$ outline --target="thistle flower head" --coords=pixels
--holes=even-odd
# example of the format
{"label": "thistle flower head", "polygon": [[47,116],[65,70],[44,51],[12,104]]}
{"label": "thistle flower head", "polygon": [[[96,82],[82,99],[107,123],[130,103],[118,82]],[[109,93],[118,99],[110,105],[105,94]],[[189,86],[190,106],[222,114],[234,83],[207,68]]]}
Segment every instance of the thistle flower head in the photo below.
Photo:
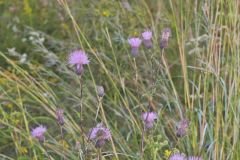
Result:
{"label": "thistle flower head", "polygon": [[142,117],[143,121],[148,122],[153,122],[156,118],[157,120],[158,116],[156,112],[144,112],[143,114],[142,112]]}
{"label": "thistle flower head", "polygon": [[177,153],[173,154],[169,157],[169,160],[186,160],[186,158],[183,154]]}
{"label": "thistle flower head", "polygon": [[64,111],[63,109],[57,109],[56,112],[57,121],[59,125],[64,125],[64,119],[63,115]]}
{"label": "thistle flower head", "polygon": [[97,126],[91,129],[88,135],[89,139],[92,140],[96,140],[96,144],[94,145],[98,148],[101,148],[106,142],[107,139],[108,141],[111,137],[111,133],[109,129],[105,127],[102,123],[98,123],[100,124],[97,124]]}
{"label": "thistle flower head", "polygon": [[143,39],[146,40],[150,40],[152,37],[152,31],[148,30],[147,30],[143,32],[142,35]]}
{"label": "thistle flower head", "polygon": [[168,40],[171,34],[171,32],[170,28],[164,28],[162,32],[162,35],[161,39],[164,40]]}
{"label": "thistle flower head", "polygon": [[141,44],[142,40],[140,38],[132,37],[134,38],[130,38],[129,37],[128,42],[131,46],[133,48],[138,48]]}
{"label": "thistle flower head", "polygon": [[89,61],[88,57],[84,51],[80,50],[76,50],[71,53],[70,54],[68,59],[68,63],[72,65],[80,65],[89,64],[90,61]]}
{"label": "thistle flower head", "polygon": [[202,158],[197,156],[190,156],[186,159],[189,160],[202,160]]}
{"label": "thistle flower head", "polygon": [[145,46],[145,47],[150,48],[152,48],[153,43],[152,45],[152,39],[151,41],[152,37],[152,31],[148,30],[146,30],[146,31],[142,33],[143,42]]}
{"label": "thistle flower head", "polygon": [[162,32],[162,34],[160,42],[160,48],[162,49],[167,47],[169,38],[171,34],[171,32],[170,28],[164,28]]}
{"label": "thistle flower head", "polygon": [[82,74],[84,70],[83,65],[88,64],[89,64],[90,61],[89,60],[85,52],[81,50],[77,50],[73,51],[69,56],[68,59],[68,63],[75,66],[75,70],[76,74],[80,75]]}
{"label": "thistle flower head", "polygon": [[185,119],[184,119],[180,121],[177,128],[177,134],[176,132],[177,136],[182,137],[186,135],[187,133],[188,128],[189,126],[189,122],[190,124],[189,120]]}
{"label": "thistle flower head", "polygon": [[158,117],[157,113],[155,112],[146,112],[142,113],[142,120],[144,121],[144,125],[146,129],[149,129],[153,127],[154,122]]}
{"label": "thistle flower head", "polygon": [[98,123],[100,124],[97,124],[97,126],[91,129],[89,133],[89,135],[88,135],[90,140],[95,140],[100,139],[109,140],[111,137],[111,133],[109,129],[105,127],[102,123]]}
{"label": "thistle flower head", "polygon": [[32,130],[31,133],[32,137],[36,138],[40,141],[43,141],[44,139],[44,134],[47,130],[47,128],[45,126],[41,125],[37,127]]}

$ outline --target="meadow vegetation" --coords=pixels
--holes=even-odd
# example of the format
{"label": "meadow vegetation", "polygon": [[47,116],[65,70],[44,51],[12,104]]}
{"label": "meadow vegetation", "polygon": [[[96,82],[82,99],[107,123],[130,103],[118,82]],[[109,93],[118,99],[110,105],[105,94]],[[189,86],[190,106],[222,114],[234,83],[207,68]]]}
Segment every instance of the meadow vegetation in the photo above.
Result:
{"label": "meadow vegetation", "polygon": [[[40,160],[44,159],[55,160],[95,159],[102,160],[107,159],[130,160],[134,159],[159,160],[240,160],[240,89],[240,22],[240,0],[234,0],[0,0],[0,159],[7,160]],[[151,32],[152,36],[147,39],[141,34],[146,31]]]}

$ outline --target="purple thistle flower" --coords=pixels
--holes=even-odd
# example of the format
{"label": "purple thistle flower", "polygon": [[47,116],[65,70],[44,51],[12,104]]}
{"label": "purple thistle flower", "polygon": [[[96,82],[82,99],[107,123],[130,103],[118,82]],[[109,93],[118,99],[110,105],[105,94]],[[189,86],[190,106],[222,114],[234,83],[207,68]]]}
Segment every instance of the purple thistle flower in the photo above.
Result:
{"label": "purple thistle flower", "polygon": [[146,30],[146,31],[142,33],[143,41],[144,45],[148,48],[151,48],[152,46],[152,31]]}
{"label": "purple thistle flower", "polygon": [[70,54],[68,59],[68,63],[71,65],[74,65],[76,67],[75,70],[78,75],[81,75],[83,72],[83,65],[88,64],[89,64],[90,61],[89,61],[88,57],[84,51],[80,50],[76,50],[71,53]]}
{"label": "purple thistle flower", "polygon": [[44,141],[44,134],[47,130],[47,128],[45,126],[41,125],[37,127],[32,130],[31,133],[32,137],[36,138],[40,141]]}
{"label": "purple thistle flower", "polygon": [[134,37],[129,39],[128,38],[128,43],[132,46],[130,47],[138,48],[141,44],[142,40],[139,38]]}
{"label": "purple thistle flower", "polygon": [[128,41],[129,45],[130,43],[131,48],[131,52],[134,57],[136,57],[138,54],[138,49],[141,44],[142,40],[140,38],[132,37],[134,38],[129,38]]}
{"label": "purple thistle flower", "polygon": [[177,128],[177,133],[176,133],[178,137],[182,137],[186,135],[187,133],[188,128],[189,126],[189,122],[190,124],[189,120],[185,119],[184,119],[180,121]]}
{"label": "purple thistle flower", "polygon": [[57,121],[59,125],[64,125],[64,119],[63,115],[64,111],[63,109],[57,109],[56,111],[56,115]]}
{"label": "purple thistle flower", "polygon": [[158,114],[155,112],[146,112],[142,113],[142,119],[144,122],[145,129],[151,129],[153,126],[155,119],[159,118],[158,117]]}
{"label": "purple thistle flower", "polygon": [[177,153],[173,154],[169,157],[169,160],[186,160],[186,158],[183,154]]}
{"label": "purple thistle flower", "polygon": [[102,138],[100,139],[105,139],[109,140],[111,137],[111,133],[109,129],[105,127],[102,123],[98,123],[100,124],[96,124],[98,125],[92,129],[89,133],[89,139],[93,140],[95,139]]}
{"label": "purple thistle flower", "polygon": [[160,42],[160,48],[162,49],[167,47],[169,38],[171,34],[171,32],[170,28],[164,28],[162,32],[162,34]]}
{"label": "purple thistle flower", "polygon": [[101,148],[105,143],[106,140],[110,140],[111,136],[111,133],[109,129],[105,127],[102,123],[98,123],[100,124],[97,124],[97,126],[91,129],[88,135],[89,139],[92,140],[96,140],[96,144],[94,145],[98,148]]}
{"label": "purple thistle flower", "polygon": [[202,160],[202,158],[197,156],[190,156],[186,159],[189,160]]}

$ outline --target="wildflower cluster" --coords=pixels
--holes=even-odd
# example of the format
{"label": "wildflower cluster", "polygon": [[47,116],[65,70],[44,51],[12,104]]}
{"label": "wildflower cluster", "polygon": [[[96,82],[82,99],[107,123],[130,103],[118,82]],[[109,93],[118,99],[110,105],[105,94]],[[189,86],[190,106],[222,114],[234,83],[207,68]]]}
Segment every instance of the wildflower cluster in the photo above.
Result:
{"label": "wildflower cluster", "polygon": [[[107,141],[111,139],[111,133],[110,129],[106,127],[103,123],[99,123],[88,132],[88,139],[94,142],[96,148],[102,148]],[[80,76],[83,74],[84,69],[83,66],[89,64],[89,59],[86,53],[82,50],[76,50],[69,54],[68,60],[68,64],[74,67],[75,73]],[[147,30],[141,34],[141,38],[135,37],[128,39],[128,42],[131,46],[131,52],[134,57],[139,54],[139,48],[142,42],[146,48],[152,48],[153,44],[152,43],[152,31]],[[142,113],[141,118],[143,122],[144,126],[144,130],[142,131],[147,131],[154,127],[154,123],[158,118],[158,114],[153,111],[150,111]],[[44,134],[47,130],[46,126],[40,125],[31,131],[32,136],[42,142],[45,139]],[[173,152],[167,151],[165,153],[165,157],[169,157],[169,160],[201,160],[201,158],[192,156],[186,158],[184,154],[170,154]],[[186,135],[187,129],[189,124],[189,120],[182,120],[179,124],[177,131],[177,135],[181,137]],[[161,39],[160,44],[160,48],[162,49],[167,47],[168,40],[171,33],[170,29],[167,28],[163,30]],[[59,126],[63,126],[65,121],[64,120],[64,114],[63,116],[64,110],[62,109],[57,109],[55,113],[56,118],[56,122],[57,122]],[[98,97],[101,98],[105,95],[105,92],[103,86],[97,86],[96,89]],[[143,132],[142,137],[142,145],[144,140],[144,132]],[[81,142],[76,142],[79,143]],[[143,144],[142,147],[143,149]]]}
{"label": "wildflower cluster", "polygon": [[[139,48],[142,42],[145,46],[147,48],[152,48],[153,45],[152,40],[153,35],[152,31],[148,30],[147,30],[142,33],[141,34],[141,38],[137,37],[133,37],[128,39],[128,43],[130,44],[131,48],[131,53],[135,58],[139,53]],[[160,44],[160,48],[163,49],[167,47],[169,38],[171,36],[171,32],[170,28],[164,28],[162,32],[161,38],[159,44]]]}
{"label": "wildflower cluster", "polygon": [[151,48],[152,46],[152,31],[146,30],[146,31],[142,33],[142,39],[141,39],[137,37],[133,37],[128,39],[128,43],[130,44],[131,48],[131,53],[135,58],[139,53],[139,51],[138,51],[143,39],[143,41],[144,45],[148,48]]}

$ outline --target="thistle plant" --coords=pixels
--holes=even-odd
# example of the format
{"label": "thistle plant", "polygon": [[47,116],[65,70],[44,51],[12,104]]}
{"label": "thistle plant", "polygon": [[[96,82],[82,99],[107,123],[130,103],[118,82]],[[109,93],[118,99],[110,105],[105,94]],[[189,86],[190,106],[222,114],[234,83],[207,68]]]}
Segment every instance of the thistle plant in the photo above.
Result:
{"label": "thistle plant", "polygon": [[145,46],[145,47],[150,48],[152,48],[152,44],[153,46],[152,41],[152,31],[147,30],[142,33],[143,42]]}
{"label": "thistle plant", "polygon": [[136,37],[131,37],[133,38],[129,38],[128,41],[128,42],[131,47],[131,53],[133,57],[135,57],[139,55],[139,48],[142,42],[142,40],[140,38]]}
{"label": "thistle plant", "polygon": [[142,113],[141,117],[143,121],[144,125],[142,131],[141,145],[140,154],[141,152],[141,157],[145,156],[143,155],[144,153],[144,136],[146,131],[150,130],[153,126],[154,125],[154,121],[158,118],[158,116],[156,112],[152,112],[152,111],[150,112],[146,112]]}

